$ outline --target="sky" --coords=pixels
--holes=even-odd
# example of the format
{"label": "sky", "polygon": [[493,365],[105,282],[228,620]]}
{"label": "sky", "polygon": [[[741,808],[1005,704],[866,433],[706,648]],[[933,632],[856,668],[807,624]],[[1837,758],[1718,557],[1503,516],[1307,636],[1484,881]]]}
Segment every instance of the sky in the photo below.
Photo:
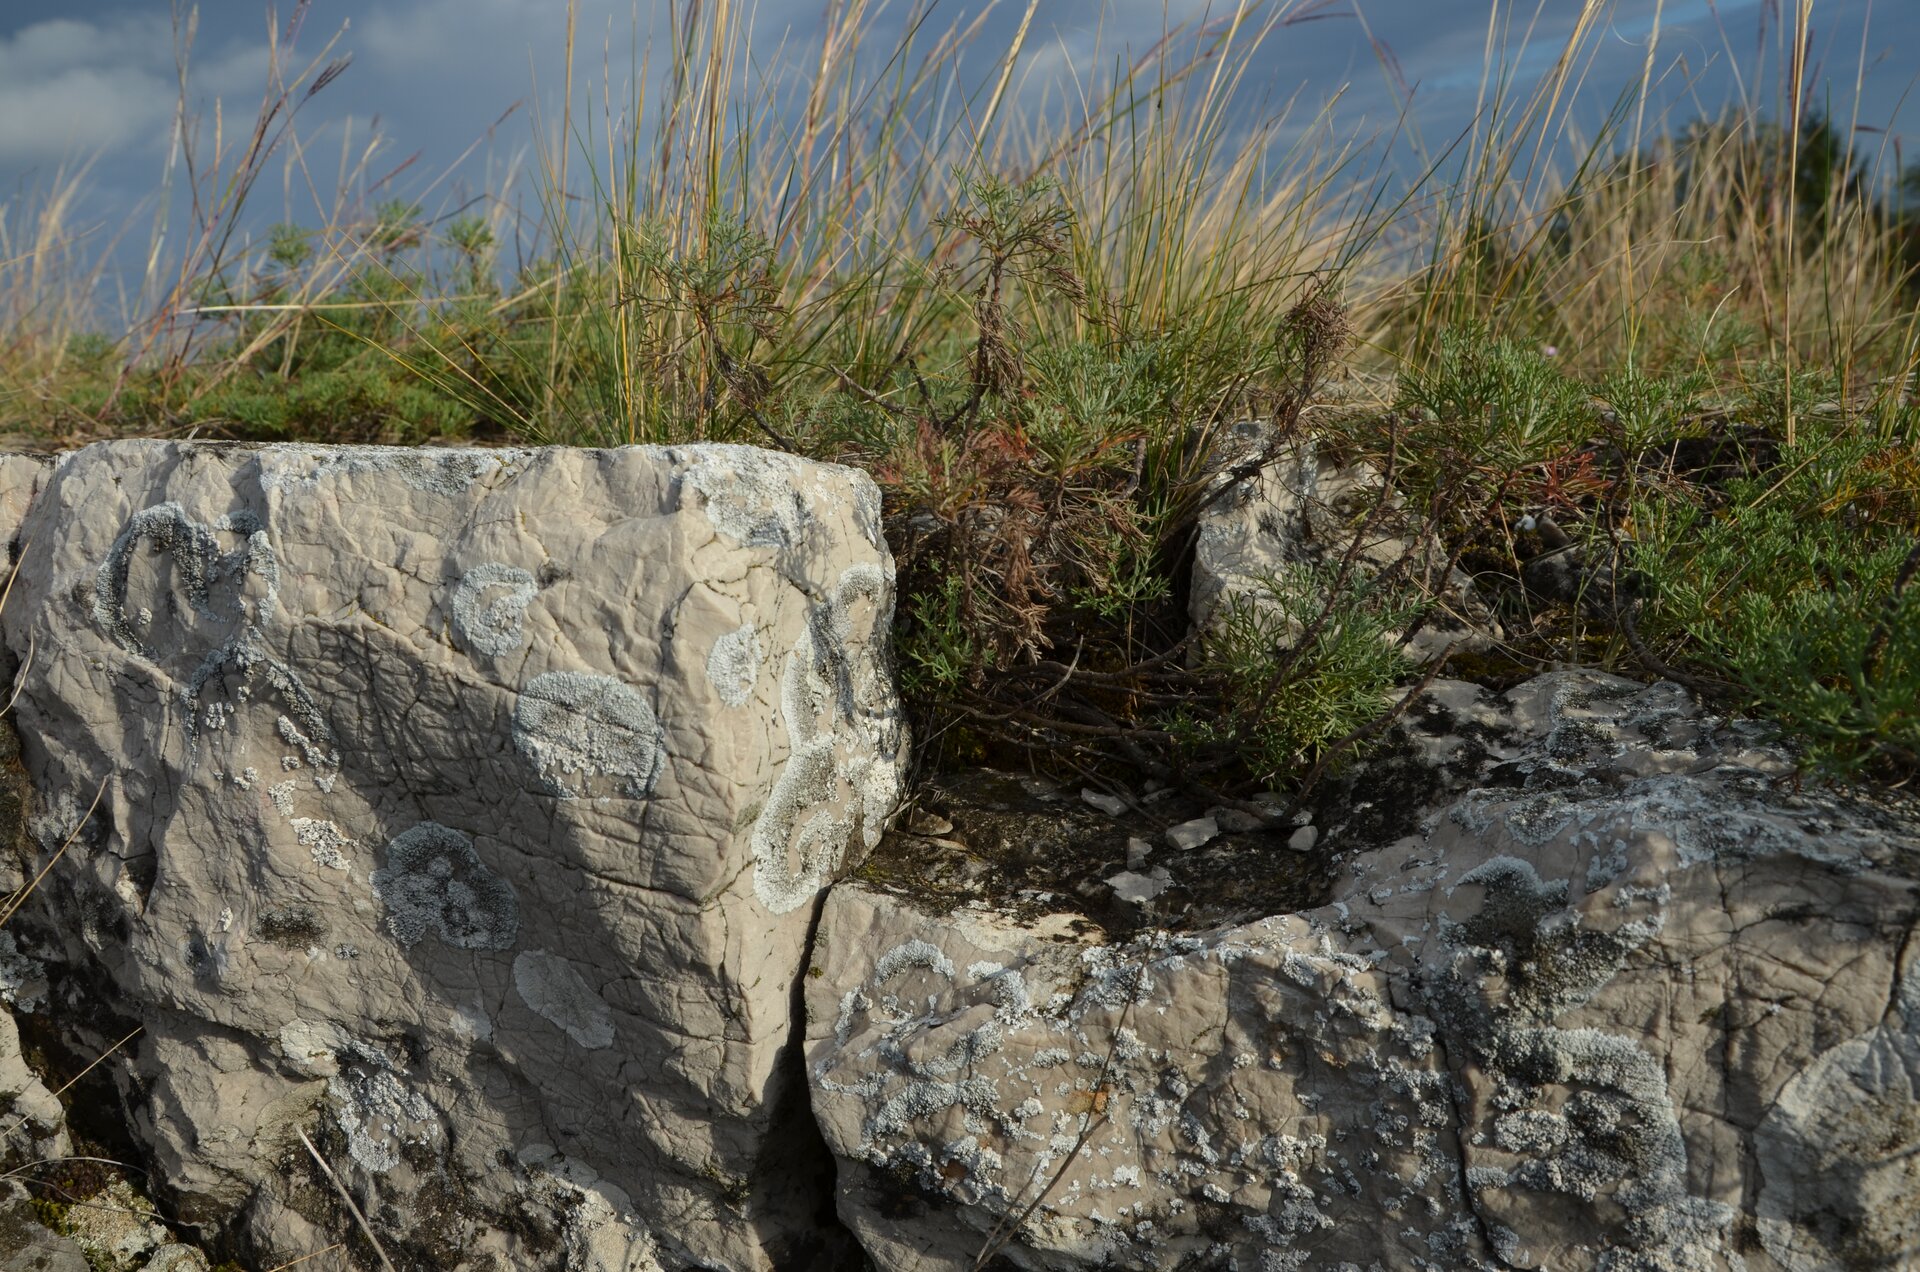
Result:
{"label": "sky", "polygon": [[[327,49],[352,59],[345,72],[303,107],[298,128],[314,167],[325,174],[373,135],[381,138],[375,172],[406,164],[389,188],[412,197],[425,189],[442,200],[493,185],[529,152],[539,103],[552,109],[564,80],[566,0],[312,0],[295,45],[302,61]],[[28,204],[62,174],[86,164],[85,213],[104,226],[126,224],[151,206],[167,157],[179,88],[177,15],[172,0],[0,0],[0,206]],[[1268,37],[1244,110],[1267,110],[1291,98],[1308,118],[1332,100],[1340,126],[1360,137],[1391,134],[1404,106],[1429,142],[1442,142],[1472,121],[1492,0],[1279,0],[1297,18]],[[1778,62],[1778,42],[1759,43],[1764,21],[1801,0],[1615,0],[1588,86],[1586,107],[1594,116],[1642,71],[1657,21],[1656,61],[1665,83],[1715,111],[1753,87],[1754,67]],[[1813,0],[1814,96],[1842,118],[1859,120],[1864,146],[1920,160],[1920,102],[1906,102],[1920,75],[1920,0]],[[1152,45],[1168,22],[1231,13],[1229,0],[1038,0],[1016,91],[1040,97]],[[293,5],[281,0],[275,20],[263,0],[200,0],[189,66],[189,101],[205,127],[217,116],[230,134],[250,123],[260,99],[273,20],[284,26]],[[578,0],[577,88],[594,93],[607,47],[616,82],[632,75],[630,50],[663,25],[670,0]],[[826,0],[760,0],[754,10],[753,58],[762,68],[814,55]],[[1019,24],[1028,0],[933,0],[929,30],[988,14],[970,53],[984,72]],[[1518,0],[1516,20],[1536,25],[1518,71],[1536,75],[1550,62],[1580,5],[1578,0]],[[907,0],[874,0],[870,45],[886,48],[908,15]],[[298,219],[304,195],[278,168],[267,196],[275,219]]]}

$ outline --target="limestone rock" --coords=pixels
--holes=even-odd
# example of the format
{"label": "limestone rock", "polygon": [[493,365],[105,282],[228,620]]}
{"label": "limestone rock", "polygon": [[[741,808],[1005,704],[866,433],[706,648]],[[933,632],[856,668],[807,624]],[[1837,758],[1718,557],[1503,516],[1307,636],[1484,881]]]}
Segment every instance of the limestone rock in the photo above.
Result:
{"label": "limestone rock", "polygon": [[8,1181],[0,1185],[0,1272],[91,1272],[86,1255],[73,1241],[44,1227],[33,1212],[30,1192],[21,1185]]}
{"label": "limestone rock", "polygon": [[1169,827],[1165,833],[1166,842],[1173,848],[1184,851],[1190,851],[1210,843],[1220,834],[1221,826],[1212,816],[1192,819]]}
{"label": "limestone rock", "polygon": [[[200,1224],[241,1222],[292,1258],[342,1236],[349,1222],[294,1133],[303,1130],[347,1181],[403,1267],[505,1267],[638,1267],[641,1252],[670,1266],[763,1267],[810,1225],[818,1181],[788,1164],[775,1113],[799,1078],[781,1063],[816,895],[879,831],[897,793],[905,742],[884,658],[893,582],[872,482],[856,472],[738,446],[509,451],[203,445],[132,441],[93,445],[32,474],[20,577],[3,617],[7,645],[34,668],[16,714],[27,767],[42,797],[38,853],[57,849],[100,789],[100,808],[43,889],[69,959],[145,1029],[128,1048],[139,1126],[181,1208]],[[22,481],[0,466],[0,514]]]}
{"label": "limestone rock", "polygon": [[1013,1263],[1033,1268],[1673,1269],[1763,1272],[1907,1267],[1920,1245],[1920,812],[1857,792],[1793,788],[1791,763],[1752,728],[1706,717],[1678,687],[1559,672],[1496,697],[1467,685],[1442,685],[1441,706],[1411,723],[1454,786],[1405,836],[1347,859],[1347,884],[1331,905],[1236,927],[1107,943],[1084,923],[1025,919],[978,904],[938,918],[873,885],[839,885],[827,900],[809,993],[809,1069],[818,1121],[842,1166],[840,1212],[885,1269],[964,1268],[1004,1237]]}
{"label": "limestone rock", "polygon": [[[1200,515],[1195,542],[1188,614],[1197,629],[1208,630],[1220,623],[1233,605],[1272,608],[1270,580],[1285,570],[1314,565],[1337,567],[1363,530],[1369,535],[1359,548],[1355,566],[1364,578],[1389,568],[1411,569],[1428,587],[1436,605],[1408,648],[1411,657],[1427,662],[1458,643],[1462,649],[1484,648],[1499,634],[1498,624],[1463,572],[1440,578],[1445,562],[1415,548],[1416,528],[1390,491],[1388,513],[1369,529],[1369,517],[1382,495],[1380,474],[1365,463],[1341,465],[1306,441],[1287,446],[1267,466],[1221,491]],[[1251,462],[1268,442],[1264,425],[1239,425],[1225,449],[1227,471],[1236,462]]]}
{"label": "limestone rock", "polygon": [[[0,728],[0,896],[15,894],[31,877],[27,867],[33,853],[27,831],[31,788],[19,764],[17,737],[10,728]],[[44,484],[53,467],[51,456],[0,454],[0,545],[15,545],[21,521],[37,492]],[[19,670],[19,660],[0,642],[0,682],[7,687],[0,692],[10,695]],[[4,563],[9,571],[14,563],[9,557]]]}
{"label": "limestone rock", "polygon": [[116,1178],[97,1194],[69,1207],[63,1222],[73,1242],[87,1255],[90,1266],[109,1272],[137,1272],[156,1268],[161,1272],[205,1272],[207,1264],[202,1254],[173,1242],[166,1226],[157,1220],[152,1202],[137,1192],[126,1180]]}
{"label": "limestone rock", "polygon": [[65,1156],[71,1152],[62,1106],[26,1062],[22,1052],[18,1029],[11,1012],[0,1006],[0,1169],[14,1169],[26,1164]]}

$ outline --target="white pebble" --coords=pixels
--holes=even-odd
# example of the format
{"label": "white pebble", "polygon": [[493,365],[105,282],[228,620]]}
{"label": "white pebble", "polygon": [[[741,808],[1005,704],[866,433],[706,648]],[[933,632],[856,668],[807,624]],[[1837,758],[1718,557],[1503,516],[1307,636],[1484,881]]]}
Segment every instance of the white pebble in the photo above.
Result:
{"label": "white pebble", "polygon": [[1166,833],[1166,839],[1174,847],[1181,850],[1190,850],[1208,843],[1219,835],[1220,827],[1212,817],[1203,817],[1172,826]]}

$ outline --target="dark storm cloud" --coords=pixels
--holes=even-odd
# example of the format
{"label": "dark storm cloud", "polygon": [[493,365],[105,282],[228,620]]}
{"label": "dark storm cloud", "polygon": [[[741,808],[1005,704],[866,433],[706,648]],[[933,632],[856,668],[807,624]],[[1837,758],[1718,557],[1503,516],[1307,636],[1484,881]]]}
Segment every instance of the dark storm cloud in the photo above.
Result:
{"label": "dark storm cloud", "polygon": [[[417,153],[409,179],[443,172],[515,102],[555,104],[565,73],[566,7],[562,0],[315,0],[298,47],[310,56],[337,32],[352,69],[305,108],[301,129],[315,155],[350,125],[361,139],[377,117],[389,166]],[[92,213],[109,220],[158,183],[175,107],[174,30],[168,0],[114,4],[91,0],[13,0],[0,8],[0,201],[47,180],[63,165],[94,156]],[[1436,149],[1471,121],[1481,90],[1489,8],[1482,0],[1294,0],[1295,20],[1269,32],[1240,98],[1246,110],[1274,110],[1291,99],[1294,120],[1310,119],[1336,97],[1338,125],[1363,132],[1391,130],[1405,106],[1424,143]],[[1756,31],[1770,0],[1622,0],[1611,16],[1586,84],[1586,113],[1593,119],[1641,70],[1658,10],[1664,96],[1720,110],[1755,64]],[[1041,0],[1029,38],[1018,90],[1030,101],[1061,101],[1155,42],[1169,23],[1220,18],[1232,7],[1192,0]],[[1920,62],[1894,50],[1920,47],[1920,4],[1828,0],[1815,6],[1816,52],[1837,114],[1850,116],[1858,77],[1861,122],[1887,128]],[[252,120],[265,64],[267,9],[257,0],[208,0],[200,5],[192,84],[203,120],[218,99],[231,130]],[[609,67],[619,101],[649,29],[663,34],[666,0],[581,0],[577,16],[576,83],[581,103],[597,113],[603,66]],[[821,0],[763,0],[755,7],[754,76],[790,86],[802,79],[820,23]],[[1547,0],[1495,38],[1524,79],[1550,67],[1580,7],[1576,0]],[[993,9],[967,64],[973,78],[985,76],[1021,18],[1025,0],[1006,0]],[[492,170],[477,158],[459,179],[477,187],[500,177],[499,163],[528,146],[534,112],[525,108],[491,139]],[[898,36],[909,7],[903,2],[879,6],[868,44],[877,56]],[[941,0],[926,31],[969,19],[984,7],[980,0]]]}

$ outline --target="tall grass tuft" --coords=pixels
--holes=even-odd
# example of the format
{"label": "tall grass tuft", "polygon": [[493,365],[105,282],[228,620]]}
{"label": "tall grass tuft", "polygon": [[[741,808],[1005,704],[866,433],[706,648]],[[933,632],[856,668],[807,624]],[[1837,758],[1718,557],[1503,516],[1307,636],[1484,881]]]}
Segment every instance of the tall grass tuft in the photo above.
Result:
{"label": "tall grass tuft", "polygon": [[[62,440],[119,432],[374,441],[753,442],[864,465],[882,482],[903,588],[899,648],[928,735],[1134,765],[1165,779],[1231,786],[1256,750],[1261,781],[1323,771],[1402,666],[1335,658],[1270,650],[1283,632],[1255,632],[1224,663],[1191,647],[1181,600],[1185,546],[1220,482],[1229,425],[1269,420],[1265,458],[1315,432],[1334,454],[1391,471],[1429,556],[1474,574],[1509,636],[1483,669],[1496,678],[1571,660],[1681,674],[1786,715],[1825,713],[1838,755],[1906,688],[1907,647],[1866,616],[1908,594],[1905,505],[1912,477],[1920,216],[1877,185],[1854,123],[1826,112],[1806,4],[1764,7],[1757,56],[1724,54],[1738,92],[1710,108],[1652,31],[1639,76],[1597,117],[1589,109],[1614,3],[1579,0],[1561,43],[1540,47],[1537,6],[1489,4],[1477,112],[1458,137],[1425,137],[1412,97],[1389,136],[1344,132],[1328,106],[1266,110],[1257,81],[1263,48],[1326,11],[1324,0],[1236,0],[1050,89],[1036,77],[1038,0],[1001,47],[985,47],[982,20],[939,27],[930,8],[831,0],[804,62],[756,44],[753,9],[739,0],[686,0],[657,45],[591,48],[568,8],[565,75],[526,175],[452,207],[438,182],[402,200],[370,140],[322,180],[295,124],[345,67],[334,45],[296,55],[306,4],[274,36],[272,67],[253,126],[229,137],[180,113],[154,237],[185,246],[152,255],[124,324],[92,321],[107,246],[75,229],[78,176],[29,209],[0,210],[0,427]],[[1738,674],[1746,655],[1788,663],[1793,633],[1761,632],[1725,648],[1724,564],[1738,542],[1698,552],[1681,540],[1743,499],[1832,504],[1771,467],[1850,457],[1891,476],[1864,538],[1794,541],[1796,518],[1759,519],[1782,586],[1819,590],[1824,546],[1859,541],[1874,585],[1847,598],[1873,671],[1864,680],[1830,667],[1812,697]],[[1419,621],[1433,597],[1341,590],[1295,626],[1331,634]],[[1527,579],[1543,526],[1584,553],[1588,575],[1572,595],[1545,595]],[[275,163],[316,208],[308,223],[265,227],[254,205]],[[1268,707],[1309,679],[1325,718],[1279,718]],[[1339,413],[1320,409],[1348,345],[1358,366]]]}

